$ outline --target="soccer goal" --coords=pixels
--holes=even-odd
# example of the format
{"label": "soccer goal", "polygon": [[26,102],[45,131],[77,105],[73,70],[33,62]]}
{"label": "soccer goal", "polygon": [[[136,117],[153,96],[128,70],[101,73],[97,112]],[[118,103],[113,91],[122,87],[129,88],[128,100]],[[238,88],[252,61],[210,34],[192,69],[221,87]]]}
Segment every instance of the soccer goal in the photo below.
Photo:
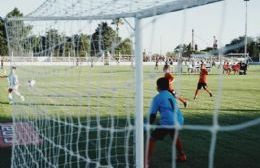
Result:
{"label": "soccer goal", "polygon": [[[141,0],[137,1],[127,0],[90,0],[86,1],[80,0],[70,0],[65,2],[61,0],[47,0],[31,13],[23,17],[15,18],[7,18],[6,23],[10,60],[10,66],[15,66],[20,83],[20,92],[24,95],[25,101],[17,99],[13,105],[13,122],[16,128],[23,123],[31,126],[22,133],[29,136],[14,134],[14,139],[12,153],[12,167],[90,167],[135,167],[142,168],[144,161],[145,139],[143,119],[149,107],[152,96],[156,93],[155,86],[155,79],[161,76],[153,67],[158,56],[151,55],[148,59],[152,61],[152,68],[144,69],[144,65],[150,63],[144,62],[143,43],[143,36],[148,26],[152,27],[150,36],[154,36],[156,32],[153,28],[156,23],[157,16],[173,12],[180,11],[217,2],[222,0]],[[208,167],[214,167],[214,156],[217,134],[221,128],[218,124],[218,110],[220,102],[216,99],[212,125],[208,126],[202,125],[186,125],[176,130],[201,130],[210,132],[210,143],[208,151]],[[258,120],[235,127],[223,127],[225,131],[239,129],[260,122]],[[176,151],[174,144],[170,147],[173,152],[170,163],[167,167],[176,167],[175,156]],[[177,91],[182,88],[182,82],[175,83]],[[177,78],[181,76],[177,65],[176,72]],[[221,83],[219,83],[218,93],[221,97]],[[31,132],[35,134],[36,138],[30,138]],[[151,37],[151,43],[157,40]],[[149,47],[153,51],[153,43]],[[33,86],[30,81],[34,81]]]}

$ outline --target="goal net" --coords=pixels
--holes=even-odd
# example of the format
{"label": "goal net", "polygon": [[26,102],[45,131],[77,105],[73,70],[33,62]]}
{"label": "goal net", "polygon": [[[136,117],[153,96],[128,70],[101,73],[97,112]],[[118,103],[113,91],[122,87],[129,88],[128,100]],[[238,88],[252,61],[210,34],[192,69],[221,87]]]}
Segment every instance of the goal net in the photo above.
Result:
{"label": "goal net", "polygon": [[[134,69],[131,65],[132,57],[132,30],[123,38],[119,38],[116,29],[117,24],[111,24],[113,20],[106,20],[98,21],[92,20],[66,21],[25,21],[13,20],[7,23],[9,37],[10,55],[11,66],[16,66],[16,71],[20,84],[19,91],[24,96],[25,102],[16,97],[13,109],[13,120],[15,125],[26,121],[37,133],[40,140],[32,139],[32,145],[23,145],[27,139],[17,135],[13,150],[12,167],[131,167],[135,166],[134,133],[135,92],[134,87]],[[31,133],[23,132],[29,136]],[[35,81],[32,86],[31,81]]]}
{"label": "goal net", "polygon": [[[162,37],[158,38],[157,25],[161,18],[157,16],[177,11],[183,11],[183,25],[179,25],[182,30],[186,29],[186,15],[185,11],[191,8],[217,2],[221,0],[165,0],[161,1],[155,0],[124,1],[116,0],[70,0],[65,2],[61,0],[47,0],[34,11],[24,17],[16,18],[7,18],[6,23],[9,51],[10,66],[16,66],[16,72],[19,78],[20,85],[19,90],[24,97],[24,101],[16,97],[13,106],[13,123],[15,128],[23,122],[31,127],[23,132],[27,137],[15,133],[12,152],[12,167],[143,167],[145,145],[154,126],[148,125],[144,126],[143,121],[149,108],[152,97],[156,94],[155,85],[156,79],[162,76],[161,69],[165,62],[169,63],[173,60],[172,69],[178,79],[175,84],[177,92],[183,89],[182,85],[186,78],[182,76],[185,63],[183,48],[179,49],[175,57],[167,56],[161,53],[162,47]],[[217,134],[219,130],[236,130],[259,123],[259,119],[232,127],[221,127],[218,122],[218,114],[219,110],[223,76],[220,75],[216,89],[216,97],[212,114],[213,123],[209,126],[198,124],[185,125],[181,127],[176,126],[176,134],[183,130],[210,131],[209,146],[207,150],[207,167],[213,167]],[[172,157],[171,155],[167,167],[176,167],[176,152],[175,145],[171,145]],[[159,70],[155,70],[155,62],[160,59]],[[180,45],[184,42],[184,32],[181,32]],[[221,61],[221,48],[217,56],[217,61]],[[30,132],[34,132],[38,135],[33,138]],[[149,44],[145,44],[145,38],[149,39]],[[156,49],[159,40],[160,50]],[[145,45],[147,51],[141,46]]]}

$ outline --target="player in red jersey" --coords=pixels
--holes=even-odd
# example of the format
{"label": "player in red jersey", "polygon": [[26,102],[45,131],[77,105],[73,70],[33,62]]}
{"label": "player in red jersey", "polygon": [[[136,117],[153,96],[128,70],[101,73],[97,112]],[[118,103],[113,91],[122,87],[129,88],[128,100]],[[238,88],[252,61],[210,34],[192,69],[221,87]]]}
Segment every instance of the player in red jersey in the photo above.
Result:
{"label": "player in red jersey", "polygon": [[175,98],[179,100],[181,102],[182,102],[185,108],[187,107],[188,101],[184,98],[176,94],[176,93],[174,89],[174,81],[175,79],[173,75],[171,74],[169,69],[170,69],[168,64],[168,68],[167,65],[165,65],[163,69],[163,70],[165,74],[164,78],[165,76],[166,80],[167,78],[169,82],[169,92],[171,92]]}
{"label": "player in red jersey", "polygon": [[203,88],[204,90],[209,93],[210,97],[212,97],[213,96],[210,90],[208,90],[207,82],[207,78],[208,72],[205,66],[205,64],[201,64],[201,68],[200,77],[198,82],[197,87],[194,98],[194,101],[197,97],[200,89],[201,90],[203,86]]}

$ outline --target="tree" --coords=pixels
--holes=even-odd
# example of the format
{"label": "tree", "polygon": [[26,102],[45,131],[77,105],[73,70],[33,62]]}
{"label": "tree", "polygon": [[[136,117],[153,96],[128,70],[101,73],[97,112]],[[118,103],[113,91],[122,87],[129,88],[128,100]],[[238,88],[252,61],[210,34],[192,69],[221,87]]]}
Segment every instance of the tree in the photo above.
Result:
{"label": "tree", "polygon": [[53,52],[53,56],[59,56],[59,50],[61,43],[62,39],[58,31],[59,30],[54,29],[50,29],[50,30],[46,32],[46,36],[47,44],[46,42],[47,47],[50,52]]}
{"label": "tree", "polygon": [[248,48],[247,49],[249,53],[249,54],[253,61],[259,61],[260,51],[260,37],[257,37],[256,39],[248,44]]}
{"label": "tree", "polygon": [[166,57],[174,59],[176,59],[176,53],[174,52],[167,52],[166,55]]}
{"label": "tree", "polygon": [[[7,40],[6,31],[5,22],[4,18],[0,17],[0,55],[8,55],[8,51]],[[15,8],[5,16],[7,17],[5,18],[17,17],[21,17],[24,15],[16,8]]]}
{"label": "tree", "polygon": [[6,18],[18,17],[22,17],[24,15],[17,9],[19,8],[14,8],[13,10],[6,15]]}
{"label": "tree", "polygon": [[[235,53],[244,53],[245,48],[244,44],[245,38],[244,36],[240,36],[240,37],[233,39],[230,43],[225,45],[225,49],[224,54]],[[255,40],[251,37],[247,37],[247,42],[248,40],[247,47],[247,51],[252,59],[252,60],[257,61],[259,60],[260,48],[260,37],[255,38]]]}
{"label": "tree", "polygon": [[119,39],[119,25],[123,25],[124,23],[122,19],[121,18],[117,18],[113,20],[111,24],[112,24],[116,25],[116,38],[115,42],[118,43],[119,41],[118,37]]}
{"label": "tree", "polygon": [[[244,51],[244,44],[245,38],[244,36],[240,36],[240,37],[233,39],[230,43],[225,45],[226,51],[225,49],[224,54],[233,53],[243,53]],[[248,47],[253,40],[251,37],[247,37],[247,42],[248,40],[247,47]],[[251,51],[248,50],[249,54]]]}
{"label": "tree", "polygon": [[6,34],[4,19],[0,17],[0,55],[8,55],[7,39]]}
{"label": "tree", "polygon": [[200,51],[204,52],[211,52],[215,49],[212,47],[207,47],[204,49]]}
{"label": "tree", "polygon": [[133,51],[132,52],[133,45],[132,41],[128,38],[127,38],[121,42],[116,49],[116,54],[119,54],[119,52],[126,55],[131,55]]}
{"label": "tree", "polygon": [[37,56],[41,50],[41,38],[36,36],[37,35],[33,35],[29,37],[28,40],[29,45],[30,43],[30,48],[34,55],[36,54]]}
{"label": "tree", "polygon": [[181,53],[182,55],[182,57],[190,57],[190,56],[192,53],[192,48],[190,42],[187,46],[187,44],[179,44],[174,50],[175,53]]}
{"label": "tree", "polygon": [[[112,46],[113,42],[116,37],[116,31],[115,31],[105,22],[101,22],[103,23],[99,24],[95,31],[92,35],[91,42],[91,55],[94,56],[101,56],[102,52],[102,51],[106,51],[112,48]],[[119,41],[121,40],[120,38]]]}
{"label": "tree", "polygon": [[26,45],[28,44],[28,36],[30,33],[32,29],[32,26],[30,25],[25,25],[23,21],[18,19],[19,20],[7,20],[10,18],[18,18],[23,16],[23,14],[16,8],[15,8],[10,12],[8,13],[6,17],[7,18],[6,27],[7,25],[6,29],[8,30],[8,35],[10,38],[11,36],[10,41],[8,41],[10,48],[11,48],[14,55],[20,55],[18,56],[24,55],[22,54],[28,55],[28,52],[31,52],[30,46]]}
{"label": "tree", "polygon": [[71,36],[67,36],[63,35],[62,36],[63,41],[60,46],[60,55],[66,56],[70,56],[68,55],[75,57],[82,57],[86,56],[86,53],[88,53],[90,49],[90,40],[88,35],[86,34],[80,33],[82,34],[75,34]]}
{"label": "tree", "polygon": [[79,34],[74,35],[72,39],[73,39],[73,45],[76,52],[76,56],[79,57],[84,57],[86,54],[87,53],[89,52],[89,38],[86,34],[80,33],[82,34],[77,35]]}

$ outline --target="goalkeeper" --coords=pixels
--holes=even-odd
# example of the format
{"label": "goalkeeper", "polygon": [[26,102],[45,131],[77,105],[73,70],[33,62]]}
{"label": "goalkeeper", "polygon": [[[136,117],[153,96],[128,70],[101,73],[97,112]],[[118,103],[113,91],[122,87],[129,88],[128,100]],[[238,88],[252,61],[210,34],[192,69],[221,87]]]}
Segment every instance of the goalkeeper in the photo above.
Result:
{"label": "goalkeeper", "polygon": [[[176,100],[174,96],[168,91],[169,87],[169,82],[167,78],[163,77],[157,80],[157,91],[159,92],[153,99],[150,110],[149,115],[149,123],[152,124],[154,123],[156,119],[156,115],[159,110],[160,114],[160,128],[156,128],[151,134],[145,156],[145,167],[148,167],[154,148],[156,141],[161,140],[163,140],[165,136],[169,135],[172,139],[173,140],[175,134],[175,130],[173,126],[179,125],[183,125],[184,119],[182,114],[179,108],[178,108]],[[181,141],[179,137],[177,137],[176,146],[178,152],[177,161],[186,161],[186,155],[185,155]]]}
{"label": "goalkeeper", "polygon": [[15,72],[16,68],[17,67],[11,67],[11,69],[10,73],[7,78],[8,80],[9,87],[8,89],[8,93],[9,103],[12,104],[13,104],[13,96],[12,94],[14,93],[21,98],[22,101],[24,101],[24,96],[22,96],[18,90],[19,88],[19,84],[20,86],[19,82],[18,77]]}

